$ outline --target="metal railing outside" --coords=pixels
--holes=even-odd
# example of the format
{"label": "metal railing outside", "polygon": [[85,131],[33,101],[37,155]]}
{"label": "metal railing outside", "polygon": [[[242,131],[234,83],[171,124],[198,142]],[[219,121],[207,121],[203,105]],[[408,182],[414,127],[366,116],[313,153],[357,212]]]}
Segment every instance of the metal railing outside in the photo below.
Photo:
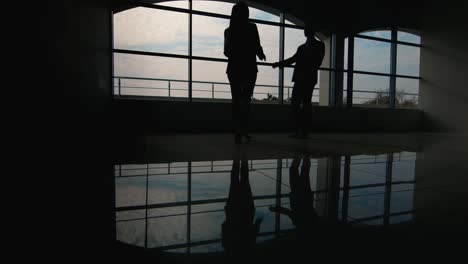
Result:
{"label": "metal railing outside", "polygon": [[[114,76],[114,96],[120,97],[125,96],[139,96],[130,92],[124,93],[123,90],[134,89],[167,91],[167,95],[141,95],[150,97],[185,98],[180,96],[175,96],[173,92],[179,91],[183,91],[188,93],[188,89],[175,88],[173,84],[180,83],[188,83],[188,80],[167,79],[159,78],[146,78],[138,77],[118,76]],[[219,89],[219,86],[229,86],[229,82],[201,81],[192,81],[192,84],[207,84],[211,89],[192,89],[192,92],[202,92],[211,94],[211,97],[195,97],[197,98],[230,100],[231,90],[223,90]],[[271,88],[273,92],[259,92],[254,90],[253,98],[257,100],[265,100],[278,101],[278,93],[279,87],[278,85],[256,84],[255,88]],[[168,83],[165,87],[145,86],[139,86],[122,84],[124,80],[151,81],[155,81]],[[292,90],[293,86],[283,86],[285,91],[285,101],[289,100],[292,94]],[[229,98],[224,98],[219,96],[215,96],[215,93],[229,94]],[[264,95],[264,98],[257,98],[257,95]],[[316,86],[313,91],[320,90]],[[316,94],[312,96],[316,98],[320,95]]]}

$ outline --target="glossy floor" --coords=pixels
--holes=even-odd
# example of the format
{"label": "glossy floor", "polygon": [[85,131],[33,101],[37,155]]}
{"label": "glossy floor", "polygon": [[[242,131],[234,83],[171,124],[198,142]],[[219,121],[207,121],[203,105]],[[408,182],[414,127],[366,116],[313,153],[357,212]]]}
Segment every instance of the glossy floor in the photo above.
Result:
{"label": "glossy floor", "polygon": [[142,148],[133,150],[140,155],[133,155],[131,160],[123,158],[114,164],[115,187],[115,225],[116,239],[121,243],[135,247],[169,253],[234,253],[268,246],[276,243],[293,244],[300,240],[303,246],[310,237],[351,241],[357,240],[371,242],[383,239],[397,243],[411,241],[424,244],[433,243],[443,244],[438,239],[449,239],[455,234],[465,234],[466,208],[466,194],[468,171],[466,150],[456,143],[467,139],[459,137],[412,134],[408,135],[391,134],[387,135],[314,135],[306,140],[289,139],[284,135],[257,135],[252,143],[234,146],[227,135],[184,135],[173,138],[146,137]]}

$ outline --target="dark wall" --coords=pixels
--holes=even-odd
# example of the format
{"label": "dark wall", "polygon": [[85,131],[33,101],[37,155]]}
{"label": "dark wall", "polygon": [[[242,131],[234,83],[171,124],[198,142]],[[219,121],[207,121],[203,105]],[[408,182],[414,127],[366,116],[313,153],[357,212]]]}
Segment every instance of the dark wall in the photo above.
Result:
{"label": "dark wall", "polygon": [[[47,203],[41,203],[40,216],[44,215],[49,219],[45,226],[36,226],[45,233],[41,238],[53,240],[47,250],[50,254],[58,254],[76,257],[88,257],[94,252],[98,252],[106,247],[113,236],[113,185],[110,137],[111,98],[111,26],[109,1],[101,0],[91,1],[55,1],[47,4],[41,18],[41,44],[54,55],[46,54],[41,62],[41,79],[36,80],[44,85],[41,90],[51,96],[37,109],[48,109],[47,113],[40,117],[40,126],[35,128],[40,131],[47,129],[47,137],[36,139],[43,144],[39,158],[44,160],[39,168],[46,170],[41,176],[47,183],[47,191],[43,191],[41,196],[47,197]],[[46,67],[46,62],[53,64],[53,68]]]}
{"label": "dark wall", "polygon": [[468,66],[468,21],[465,16],[468,9],[468,3],[460,2],[454,5],[440,4],[426,6],[423,22],[420,73],[422,79],[420,87],[420,105],[426,114],[425,124],[428,129],[438,131],[468,133],[468,84],[467,80]]}
{"label": "dark wall", "polygon": [[[149,132],[226,132],[231,131],[231,107],[230,103],[194,102],[190,103],[186,102],[143,100],[116,99],[114,103],[115,110],[113,114],[116,131],[124,131],[128,133]],[[353,108],[349,109],[343,108],[314,107],[310,124],[313,131],[351,131],[355,132],[384,131],[414,131],[422,129],[423,114],[420,110],[403,109]],[[251,130],[259,132],[286,132],[292,130],[293,124],[289,105],[277,105],[253,104],[251,110]]]}

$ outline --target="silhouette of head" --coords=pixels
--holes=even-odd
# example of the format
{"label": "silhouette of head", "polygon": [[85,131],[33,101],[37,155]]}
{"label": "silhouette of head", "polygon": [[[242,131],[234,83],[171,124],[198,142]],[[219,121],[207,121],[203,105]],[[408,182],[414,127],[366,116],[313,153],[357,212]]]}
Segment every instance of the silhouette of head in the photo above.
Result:
{"label": "silhouette of head", "polygon": [[316,31],[317,31],[313,24],[311,22],[307,22],[305,26],[304,33],[304,35],[308,38],[314,38]]}
{"label": "silhouette of head", "polygon": [[236,26],[240,25],[245,24],[248,22],[249,15],[249,11],[248,6],[245,2],[241,1],[240,1],[234,5],[232,9],[230,24],[230,26]]}

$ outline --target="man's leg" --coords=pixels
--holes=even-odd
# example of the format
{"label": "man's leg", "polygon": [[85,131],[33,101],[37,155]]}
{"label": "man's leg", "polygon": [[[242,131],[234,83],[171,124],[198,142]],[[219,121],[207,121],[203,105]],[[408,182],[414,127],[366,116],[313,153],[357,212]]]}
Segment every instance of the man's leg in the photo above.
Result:
{"label": "man's leg", "polygon": [[302,95],[302,101],[303,107],[301,113],[301,132],[303,137],[307,137],[312,120],[311,121],[312,107],[312,102],[313,88],[311,87],[303,87],[304,89]]}
{"label": "man's leg", "polygon": [[294,85],[292,93],[291,101],[292,117],[294,125],[294,135],[292,135],[296,137],[299,136],[300,128],[300,116],[299,118],[300,112],[300,102],[301,104],[299,89],[300,88],[295,85]]}

